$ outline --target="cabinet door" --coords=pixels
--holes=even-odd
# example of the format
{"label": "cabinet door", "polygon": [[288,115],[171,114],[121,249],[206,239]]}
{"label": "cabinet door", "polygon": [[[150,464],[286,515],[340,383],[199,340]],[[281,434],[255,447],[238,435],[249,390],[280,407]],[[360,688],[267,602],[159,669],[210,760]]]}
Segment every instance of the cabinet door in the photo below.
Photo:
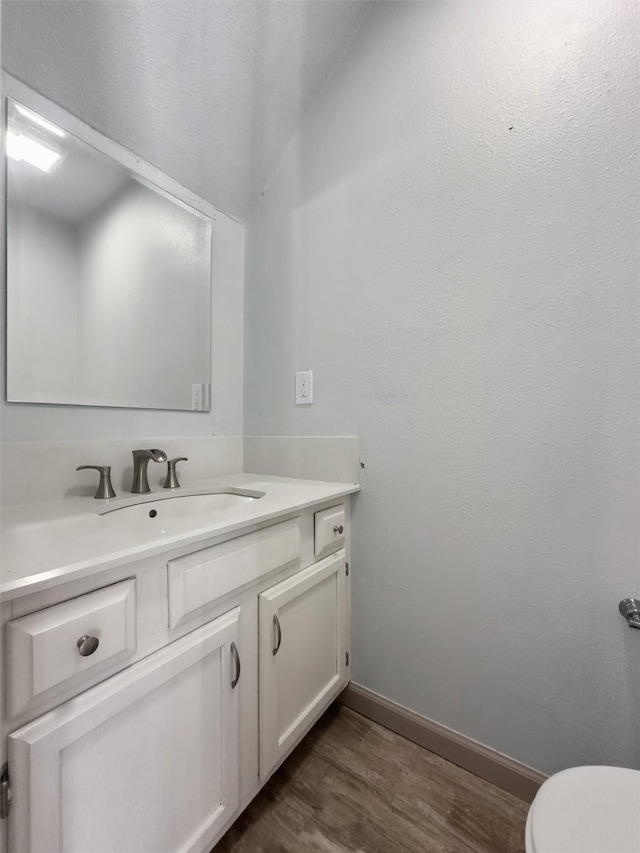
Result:
{"label": "cabinet door", "polygon": [[241,608],[235,609],[72,700],[12,734],[8,742],[13,796],[10,820],[10,850],[19,853],[117,853],[161,853],[209,850],[210,842],[239,806],[238,690],[232,688],[237,672],[238,621]]}
{"label": "cabinet door", "polygon": [[263,780],[303,735],[348,681],[348,668],[346,659],[349,617],[345,555],[342,551],[305,569],[261,594],[259,600],[260,726],[260,775]]}

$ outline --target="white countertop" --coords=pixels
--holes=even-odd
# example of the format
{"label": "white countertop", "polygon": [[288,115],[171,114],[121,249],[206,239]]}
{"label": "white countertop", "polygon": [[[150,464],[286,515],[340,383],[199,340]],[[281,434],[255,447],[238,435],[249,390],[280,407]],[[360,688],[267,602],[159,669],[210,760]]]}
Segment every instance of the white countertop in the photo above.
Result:
{"label": "white countertop", "polygon": [[[199,516],[197,529],[191,519],[173,519],[169,525],[157,526],[124,520],[115,531],[113,524],[105,525],[104,509],[130,504],[132,495],[124,495],[107,501],[84,497],[2,508],[0,528],[0,597],[6,600],[115,567],[137,559],[153,556],[176,547],[195,544],[298,511],[318,503],[337,499],[358,491],[359,485],[244,474],[235,474],[193,482],[173,494],[183,496],[202,493],[208,489],[229,487],[264,492],[264,496],[245,505],[216,511],[209,516]],[[154,488],[152,495],[140,496],[148,500],[167,498],[167,491]]]}

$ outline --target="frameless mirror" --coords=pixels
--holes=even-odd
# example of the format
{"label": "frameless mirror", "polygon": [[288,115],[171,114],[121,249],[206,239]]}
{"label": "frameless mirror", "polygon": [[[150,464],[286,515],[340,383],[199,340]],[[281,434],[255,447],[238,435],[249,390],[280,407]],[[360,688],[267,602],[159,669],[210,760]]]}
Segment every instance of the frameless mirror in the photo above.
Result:
{"label": "frameless mirror", "polygon": [[208,411],[211,358],[211,218],[137,174],[119,162],[21,103],[7,98],[7,397],[8,401]]}

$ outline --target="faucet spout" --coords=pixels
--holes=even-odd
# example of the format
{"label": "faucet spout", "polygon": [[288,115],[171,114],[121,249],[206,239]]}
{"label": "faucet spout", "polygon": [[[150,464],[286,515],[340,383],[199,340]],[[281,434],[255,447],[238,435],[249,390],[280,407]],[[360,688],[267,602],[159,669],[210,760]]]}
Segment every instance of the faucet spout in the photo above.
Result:
{"label": "faucet spout", "polygon": [[147,475],[147,467],[150,460],[159,463],[167,461],[167,456],[165,452],[159,449],[141,449],[132,451],[134,463],[133,480],[131,492],[134,494],[142,494],[150,492],[150,488]]}

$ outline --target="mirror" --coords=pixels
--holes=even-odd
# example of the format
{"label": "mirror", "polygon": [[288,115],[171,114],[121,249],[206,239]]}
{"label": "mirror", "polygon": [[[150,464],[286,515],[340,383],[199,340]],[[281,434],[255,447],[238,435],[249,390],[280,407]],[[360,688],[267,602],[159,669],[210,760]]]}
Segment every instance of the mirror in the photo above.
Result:
{"label": "mirror", "polygon": [[[104,406],[208,411],[211,362],[211,218],[78,136],[80,123],[73,118],[74,134],[16,100],[7,97],[7,397],[8,401]],[[124,150],[87,127],[87,136],[93,141],[99,138],[116,150]]]}

